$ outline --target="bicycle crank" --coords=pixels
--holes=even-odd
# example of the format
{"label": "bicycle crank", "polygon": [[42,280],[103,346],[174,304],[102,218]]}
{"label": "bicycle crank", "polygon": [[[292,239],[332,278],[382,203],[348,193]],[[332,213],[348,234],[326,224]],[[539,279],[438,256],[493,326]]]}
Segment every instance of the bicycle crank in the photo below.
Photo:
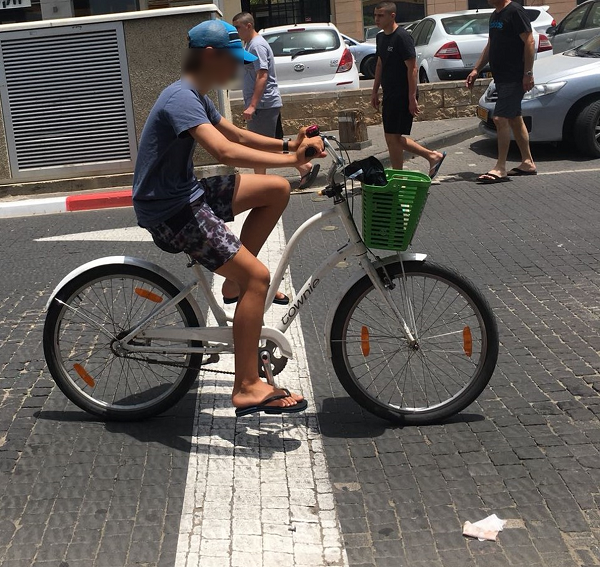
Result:
{"label": "bicycle crank", "polygon": [[265,367],[263,363],[263,353],[268,353],[269,357],[269,362],[272,376],[276,376],[283,371],[287,364],[288,358],[282,355],[276,344],[268,339],[263,347],[259,349],[259,376],[268,380],[268,375],[265,370]]}

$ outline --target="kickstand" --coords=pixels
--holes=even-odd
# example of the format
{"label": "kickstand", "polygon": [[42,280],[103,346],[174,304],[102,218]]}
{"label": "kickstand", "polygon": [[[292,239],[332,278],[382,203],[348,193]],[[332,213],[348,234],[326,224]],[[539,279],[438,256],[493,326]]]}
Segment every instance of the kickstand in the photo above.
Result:
{"label": "kickstand", "polygon": [[268,384],[275,387],[274,377],[272,372],[271,359],[270,353],[266,350],[260,353],[261,362],[263,366],[266,379]]}

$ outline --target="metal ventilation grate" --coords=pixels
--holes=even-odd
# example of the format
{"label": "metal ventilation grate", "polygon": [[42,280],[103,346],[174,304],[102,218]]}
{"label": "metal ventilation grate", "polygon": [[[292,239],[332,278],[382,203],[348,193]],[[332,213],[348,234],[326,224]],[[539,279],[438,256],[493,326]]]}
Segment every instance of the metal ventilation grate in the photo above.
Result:
{"label": "metal ventilation grate", "polygon": [[0,46],[5,84],[2,90],[5,123],[13,176],[35,170],[54,169],[67,167],[71,173],[102,170],[102,166],[122,162],[132,164],[135,145],[134,129],[122,31],[114,24],[111,29],[105,25],[100,28],[65,28],[47,31],[47,35],[12,37],[7,34],[0,36]]}

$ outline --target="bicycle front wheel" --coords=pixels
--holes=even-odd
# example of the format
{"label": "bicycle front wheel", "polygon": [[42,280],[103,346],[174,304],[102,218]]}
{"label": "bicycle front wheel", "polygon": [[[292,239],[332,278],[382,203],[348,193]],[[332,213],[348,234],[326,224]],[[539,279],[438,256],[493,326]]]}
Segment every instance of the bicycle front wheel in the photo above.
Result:
{"label": "bicycle front wheel", "polygon": [[[202,354],[170,354],[135,352],[122,352],[118,347],[117,341],[125,336],[161,303],[166,302],[179,293],[177,287],[159,274],[138,266],[114,264],[90,269],[66,284],[59,292],[49,308],[45,322],[43,339],[45,356],[50,373],[61,390],[70,400],[85,411],[109,420],[128,421],[144,419],[161,413],[181,399],[193,384],[202,360]],[[148,329],[195,327],[199,326],[198,319],[190,303],[186,299],[164,310],[149,324]],[[153,340],[136,343],[149,347],[165,347],[182,344]],[[202,343],[190,340],[186,345],[200,347]]]}
{"label": "bicycle front wheel", "polygon": [[395,304],[416,339],[412,344],[407,340],[400,322],[366,275],[347,292],[339,305],[332,323],[330,338],[333,365],[337,375],[349,395],[369,412],[391,421],[408,424],[427,424],[448,418],[463,410],[479,396],[490,380],[497,362],[499,338],[494,315],[487,301],[471,282],[453,270],[428,262],[404,262],[404,271],[401,262],[385,266],[396,286],[391,292]]}

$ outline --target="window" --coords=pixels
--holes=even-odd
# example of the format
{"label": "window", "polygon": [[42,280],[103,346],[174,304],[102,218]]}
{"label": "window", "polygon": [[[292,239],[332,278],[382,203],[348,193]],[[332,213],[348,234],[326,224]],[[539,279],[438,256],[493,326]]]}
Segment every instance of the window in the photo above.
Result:
{"label": "window", "polygon": [[489,13],[483,13],[481,14],[466,14],[442,19],[442,24],[446,32],[450,35],[454,35],[459,36],[466,35],[489,34]]}
{"label": "window", "polygon": [[585,29],[590,29],[600,27],[600,2],[597,2],[590,7],[590,11],[586,19],[585,25]]}
{"label": "window", "polygon": [[532,22],[536,21],[539,17],[541,13],[541,10],[537,9],[532,9],[526,8],[525,11],[527,14],[531,22]]}
{"label": "window", "polygon": [[425,22],[421,21],[409,32],[412,37],[415,44],[415,45],[419,45],[420,38]]}
{"label": "window", "polygon": [[589,8],[589,5],[584,5],[578,8],[577,8],[567,15],[561,24],[560,29],[560,33],[565,33],[575,31],[580,28],[584,18]]}
{"label": "window", "polygon": [[135,11],[139,10],[139,0],[73,0],[73,10],[74,16],[85,16],[112,13]]}
{"label": "window", "polygon": [[338,34],[334,30],[322,29],[313,29],[302,31],[288,31],[276,34],[265,35],[265,38],[270,45],[276,57],[287,56],[292,56],[301,51],[305,52],[316,51],[332,51],[340,48],[340,42]]}
{"label": "window", "polygon": [[422,31],[420,35],[419,41],[419,45],[427,45],[429,42],[433,33],[435,26],[435,22],[432,20],[426,20]]}

